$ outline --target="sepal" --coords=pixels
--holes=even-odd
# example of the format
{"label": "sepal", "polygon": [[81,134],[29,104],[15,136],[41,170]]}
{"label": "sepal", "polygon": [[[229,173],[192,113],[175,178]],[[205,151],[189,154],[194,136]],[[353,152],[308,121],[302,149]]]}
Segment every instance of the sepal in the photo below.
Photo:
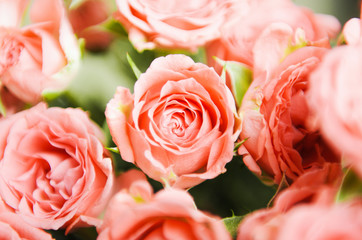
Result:
{"label": "sepal", "polygon": [[241,103],[244,96],[251,83],[252,79],[252,70],[243,64],[235,61],[224,61],[220,59],[215,57],[216,61],[223,66],[226,72],[230,77],[231,83],[231,90],[234,96],[237,107],[238,109],[241,105]]}

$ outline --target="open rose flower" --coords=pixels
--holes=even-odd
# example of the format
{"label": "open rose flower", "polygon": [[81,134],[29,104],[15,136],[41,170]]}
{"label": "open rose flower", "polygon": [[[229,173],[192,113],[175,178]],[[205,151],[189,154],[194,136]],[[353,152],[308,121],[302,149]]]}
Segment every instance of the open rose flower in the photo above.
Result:
{"label": "open rose flower", "polygon": [[[248,4],[241,4],[237,14],[232,15],[228,21],[223,26],[221,30],[221,37],[207,45],[208,64],[215,67],[219,73],[223,68],[217,64],[213,58],[215,56],[221,59],[241,62],[250,68],[254,68],[254,47],[260,37],[264,37],[267,32],[270,32],[274,25],[288,26],[292,32],[291,36],[286,43],[293,43],[293,37],[295,32],[299,29],[304,32],[305,41],[310,45],[318,45],[329,46],[329,38],[336,36],[340,29],[340,24],[335,17],[321,14],[315,14],[309,9],[295,5],[291,0],[279,0],[275,1],[263,0],[258,1],[249,1]],[[266,45],[270,42],[278,41],[281,35],[279,30],[279,34],[275,34],[269,37],[268,41],[262,45]],[[286,49],[278,49],[269,47],[267,51],[274,51],[278,50],[285,53]]]}
{"label": "open rose flower", "polygon": [[75,226],[85,226],[84,224],[98,225],[101,220],[96,218],[103,209],[112,191],[113,181],[112,164],[105,151],[101,142],[102,135],[98,126],[91,122],[86,113],[79,109],[46,108],[45,104],[40,104],[32,108],[1,119],[0,120],[0,194],[6,204],[16,213],[29,224],[36,227],[47,229],[57,229],[61,227],[69,231]]}
{"label": "open rose flower", "polygon": [[310,47],[304,47],[287,56],[283,62],[271,74],[264,74],[254,80],[245,95],[239,112],[242,119],[242,131],[240,135],[240,140],[247,140],[239,149],[239,154],[244,155],[243,161],[250,170],[278,184],[282,181],[284,175],[287,182],[291,183],[306,171],[315,168],[323,168],[324,162],[339,162],[339,157],[331,150],[318,132],[308,129],[307,122],[310,115],[305,93],[308,89],[308,76],[315,68],[326,51],[324,48]]}
{"label": "open rose flower", "polygon": [[319,129],[323,135],[335,150],[343,154],[343,158],[347,163],[352,165],[357,172],[362,176],[362,157],[360,151],[362,144],[362,113],[361,109],[362,97],[361,93],[362,87],[362,63],[362,44],[336,47],[327,54],[320,65],[313,73],[310,78],[310,90],[308,96],[308,102],[315,118],[312,124]]}
{"label": "open rose flower", "polygon": [[128,189],[124,189],[113,197],[108,206],[102,226],[97,229],[99,235],[97,240],[134,239],[175,239],[186,240],[190,239],[227,240],[232,239],[220,218],[205,213],[196,209],[195,204],[191,196],[185,191],[173,189],[167,189],[161,190],[153,195],[151,187],[146,180],[142,180],[135,170],[131,172],[126,172],[124,177],[135,182],[130,181]]}
{"label": "open rose flower", "polygon": [[231,93],[221,79],[212,68],[200,63],[196,63],[190,58],[183,55],[171,55],[154,60],[148,70],[140,76],[134,87],[133,97],[127,88],[119,87],[113,99],[108,103],[105,114],[113,140],[117,145],[124,160],[135,164],[150,177],[159,181],[165,181],[176,187],[185,188],[194,186],[207,179],[213,178],[225,171],[225,164],[232,159],[235,138],[234,129],[234,122],[235,105]]}
{"label": "open rose flower", "polygon": [[78,62],[80,55],[79,49],[70,25],[66,17],[62,0],[36,0],[32,2],[30,13],[30,17],[31,23],[26,26],[21,26],[21,20],[25,14],[24,9],[30,1],[24,0],[3,0],[0,4],[0,74],[1,84],[7,87],[9,91],[21,100],[33,104],[39,102],[42,98],[43,91],[58,91],[65,88],[77,68]]}
{"label": "open rose flower", "polygon": [[362,204],[360,200],[335,204],[312,203],[314,204],[304,204],[296,206],[285,213],[276,211],[274,208],[268,209],[264,209],[256,211],[244,218],[240,225],[237,240],[243,240],[261,239],[266,240],[287,240],[291,239],[302,240],[309,239],[313,240],[336,239],[356,240],[360,239],[362,232]]}
{"label": "open rose flower", "polygon": [[219,30],[224,22],[229,9],[232,5],[233,1],[227,0],[179,0],[169,1],[159,0],[155,1],[147,0],[117,0],[118,11],[115,16],[125,27],[128,31],[130,40],[138,50],[151,49],[155,47],[170,48],[180,48],[195,51],[197,47],[202,46],[209,41],[218,38],[220,34]]}

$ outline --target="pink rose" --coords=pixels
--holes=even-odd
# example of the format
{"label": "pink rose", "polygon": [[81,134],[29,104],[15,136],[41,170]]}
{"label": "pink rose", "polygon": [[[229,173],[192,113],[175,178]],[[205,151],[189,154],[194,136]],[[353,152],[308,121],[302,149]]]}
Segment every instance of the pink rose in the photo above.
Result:
{"label": "pink rose", "polygon": [[178,48],[187,49],[193,51],[197,50],[197,47],[202,46],[209,41],[218,38],[220,35],[219,29],[223,25],[229,9],[232,5],[233,1],[227,0],[198,0],[200,1],[188,0],[167,1],[159,0],[155,1],[147,0],[117,0],[118,11],[115,16],[125,27],[129,33],[129,38],[136,48],[140,50],[147,49],[151,49],[155,47],[170,48]]}
{"label": "pink rose", "polygon": [[154,195],[152,193],[152,189],[146,180],[143,180],[133,172],[130,175],[127,171],[125,178],[135,181],[129,185],[130,190],[125,189],[114,196],[108,206],[104,219],[103,225],[97,229],[99,235],[97,239],[101,240],[124,239],[190,239],[227,240],[231,238],[224,225],[221,219],[207,214],[196,209],[195,204],[191,196],[185,191],[173,189],[167,189],[161,190]]}
{"label": "pink rose", "polygon": [[64,88],[72,77],[77,66],[80,55],[77,43],[65,14],[62,0],[36,0],[32,2],[30,13],[31,24],[26,26],[21,26],[21,20],[23,17],[25,8],[29,1],[25,0],[3,0],[0,4],[0,75],[1,83],[5,86],[17,97],[25,102],[36,103],[41,101],[43,91],[58,91]]}
{"label": "pink rose", "polygon": [[308,77],[310,73],[318,64],[326,49],[314,47],[304,47],[287,56],[283,62],[272,73],[264,74],[254,80],[245,95],[239,113],[242,119],[242,129],[239,140],[247,139],[239,149],[239,154],[244,155],[243,161],[249,169],[257,174],[267,178],[278,184],[280,183],[284,174],[287,182],[291,183],[306,171],[315,168],[322,168],[326,162],[339,162],[339,158],[328,147],[318,132],[309,130],[307,126],[307,121],[310,115],[305,94],[308,88]]}
{"label": "pink rose", "polygon": [[296,206],[285,213],[278,212],[273,209],[265,209],[254,212],[244,218],[240,225],[237,240],[243,240],[259,239],[268,240],[287,240],[292,239],[301,240],[308,239],[313,240],[338,239],[359,240],[362,234],[362,205],[360,201],[356,201],[348,203],[348,202],[331,205],[315,204],[305,204]]}
{"label": "pink rose", "polygon": [[277,240],[277,235],[280,225],[284,224],[283,213],[279,212],[274,209],[261,209],[253,212],[244,217],[240,224],[238,229],[237,240]]}
{"label": "pink rose", "polygon": [[361,238],[362,234],[362,202],[353,202],[351,203],[341,203],[331,206],[309,205],[297,207],[289,211],[285,218],[284,224],[282,224],[278,234],[278,239],[283,240],[293,239],[298,240],[309,239],[313,240],[334,239],[340,239],[357,240]]}
{"label": "pink rose", "polygon": [[[339,164],[333,163],[326,163],[322,169],[313,169],[308,171],[301,176],[289,187],[283,190],[276,197],[271,208],[258,210],[247,215],[240,225],[239,228],[238,240],[259,239],[267,240],[278,239],[279,230],[286,224],[287,219],[286,214],[301,205],[312,205],[317,204],[323,206],[323,207],[332,205],[335,201],[335,196],[339,189],[339,185],[341,181],[341,168]],[[289,239],[295,239],[291,235]]]}
{"label": "pink rose", "polygon": [[[336,18],[332,16],[323,15],[314,13],[308,9],[295,5],[292,1],[286,0],[268,1],[270,0],[261,0],[257,1],[250,1],[248,6],[240,5],[239,14],[234,14],[221,29],[221,37],[207,46],[208,63],[216,68],[219,73],[223,69],[213,59],[213,55],[224,60],[229,60],[241,62],[252,69],[254,66],[254,48],[260,37],[263,37],[266,33],[271,31],[272,25],[279,24],[288,26],[292,33],[286,43],[289,44],[294,44],[294,34],[298,29],[304,32],[306,43],[313,45],[318,45],[329,46],[329,37],[335,37],[339,32],[340,28],[340,24]],[[278,41],[281,33],[273,35],[274,40],[269,39],[267,43],[271,41]],[[283,49],[279,49],[285,54],[287,46],[283,46]],[[278,49],[268,47],[269,51],[274,51]]]}
{"label": "pink rose", "polygon": [[298,204],[305,203],[311,203],[318,202],[326,204],[330,204],[335,201],[335,197],[340,188],[341,181],[343,176],[341,166],[339,163],[325,163],[323,168],[319,168],[312,169],[307,171],[296,179],[290,186],[280,192],[276,197],[273,203],[273,207],[280,212],[285,212],[294,206]]}
{"label": "pink rose", "polygon": [[321,64],[310,76],[310,90],[308,96],[308,102],[315,118],[313,123],[314,127],[319,128],[322,134],[336,151],[340,152],[347,163],[352,165],[357,172],[362,176],[362,159],[360,149],[362,146],[362,112],[360,106],[362,99],[361,91],[362,87],[362,70],[361,66],[362,58],[362,45],[339,46],[330,51],[324,58]]}
{"label": "pink rose", "polygon": [[362,14],[362,6],[361,4],[360,18],[352,18],[347,21],[344,26],[342,30],[342,34],[340,40],[342,40],[342,43],[345,43],[349,45],[361,44],[362,39],[361,32],[362,24],[361,20]]}
{"label": "pink rose", "polygon": [[360,44],[361,42],[361,22],[359,18],[353,18],[349,20],[345,23],[345,24],[342,31],[345,42],[349,45],[356,44]]}
{"label": "pink rose", "polygon": [[105,21],[110,17],[111,13],[111,9],[108,2],[105,0],[85,0],[80,4],[75,7],[73,7],[68,11],[69,15],[69,19],[75,32],[79,38],[83,38],[85,41],[85,45],[87,49],[94,51],[105,50],[109,45],[113,39],[113,36],[108,32],[102,29],[99,25]]}
{"label": "pink rose", "polygon": [[0,193],[5,203],[28,223],[33,226],[46,229],[66,228],[67,232],[75,226],[82,226],[86,224],[97,225],[102,221],[96,218],[103,209],[111,193],[113,182],[112,164],[105,151],[101,142],[102,135],[98,126],[91,122],[86,113],[79,109],[46,108],[45,104],[40,104],[32,108],[1,119],[0,120]]}
{"label": "pink rose", "polygon": [[230,91],[212,68],[200,63],[196,63],[190,58],[183,55],[171,55],[156,59],[145,73],[140,76],[134,87],[133,97],[127,88],[119,87],[113,99],[108,103],[105,114],[110,131],[114,141],[118,147],[124,160],[135,164],[150,177],[158,181],[165,181],[176,187],[185,188],[194,186],[207,179],[213,178],[225,171],[225,164],[232,159],[235,138],[234,133],[234,121],[235,105]]}
{"label": "pink rose", "polygon": [[33,240],[51,240],[53,239],[51,235],[43,230],[34,227],[24,222],[21,217],[14,213],[9,211],[6,206],[0,198],[0,239],[7,239],[18,240],[22,239]]}

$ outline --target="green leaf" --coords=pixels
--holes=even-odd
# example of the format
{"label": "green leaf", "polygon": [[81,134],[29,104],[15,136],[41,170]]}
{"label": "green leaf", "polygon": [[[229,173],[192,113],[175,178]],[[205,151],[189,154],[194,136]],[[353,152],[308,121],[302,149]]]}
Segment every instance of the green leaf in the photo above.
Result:
{"label": "green leaf", "polygon": [[244,138],[242,141],[235,143],[234,150],[235,153],[243,143],[245,143],[246,140],[248,140],[248,138]]}
{"label": "green leaf", "polygon": [[357,197],[362,197],[362,179],[351,169],[347,169],[344,176],[340,189],[337,195],[337,201],[344,201]]}
{"label": "green leaf", "polygon": [[54,91],[45,89],[42,93],[42,96],[46,102],[50,102],[56,99],[57,98],[58,98],[63,94],[65,93],[62,91]]}
{"label": "green leaf", "polygon": [[236,239],[237,235],[237,233],[239,225],[243,218],[243,216],[231,216],[233,217],[224,218],[223,221],[227,229],[231,235],[233,239]]}
{"label": "green leaf", "polygon": [[116,147],[105,147],[106,149],[114,153],[119,154],[120,154],[120,152],[118,148]]}
{"label": "green leaf", "polygon": [[111,32],[116,34],[120,37],[128,37],[128,34],[123,25],[118,21],[116,19],[110,18],[109,20],[104,22],[101,26],[105,29]]}
{"label": "green leaf", "polygon": [[247,67],[241,63],[234,61],[224,61],[215,57],[215,60],[222,65],[225,69],[226,73],[228,73],[230,77],[231,83],[231,90],[234,96],[237,107],[239,108],[241,105],[242,100],[252,80],[252,71]]}
{"label": "green leaf", "polygon": [[128,53],[127,54],[127,58],[128,62],[130,65],[137,79],[139,78],[142,73],[136,65]]}

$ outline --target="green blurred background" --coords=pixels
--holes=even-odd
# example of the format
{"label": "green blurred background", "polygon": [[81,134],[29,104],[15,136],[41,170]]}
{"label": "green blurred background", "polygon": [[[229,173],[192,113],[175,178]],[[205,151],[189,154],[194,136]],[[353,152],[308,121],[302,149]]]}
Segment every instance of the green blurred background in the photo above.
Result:
{"label": "green blurred background", "polygon": [[346,22],[349,18],[354,17],[359,17],[360,1],[361,0],[294,0],[295,3],[299,5],[308,7],[314,10],[314,12],[328,14],[336,16],[340,21],[342,24]]}

